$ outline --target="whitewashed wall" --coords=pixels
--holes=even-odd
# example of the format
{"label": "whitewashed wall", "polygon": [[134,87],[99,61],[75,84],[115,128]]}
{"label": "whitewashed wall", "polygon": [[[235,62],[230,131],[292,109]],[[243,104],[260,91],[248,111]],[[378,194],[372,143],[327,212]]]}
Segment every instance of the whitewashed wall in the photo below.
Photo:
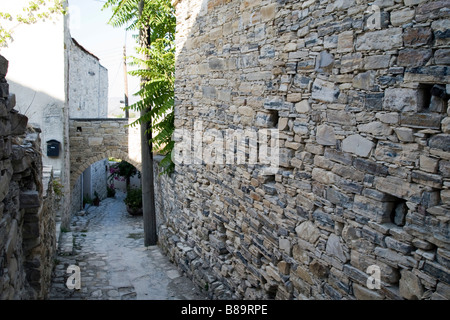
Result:
{"label": "whitewashed wall", "polygon": [[69,109],[71,118],[106,118],[108,109],[108,70],[100,64],[99,60],[95,55],[90,53],[74,40],[71,40],[69,50],[69,61],[70,65],[69,72],[70,81],[69,92]]}

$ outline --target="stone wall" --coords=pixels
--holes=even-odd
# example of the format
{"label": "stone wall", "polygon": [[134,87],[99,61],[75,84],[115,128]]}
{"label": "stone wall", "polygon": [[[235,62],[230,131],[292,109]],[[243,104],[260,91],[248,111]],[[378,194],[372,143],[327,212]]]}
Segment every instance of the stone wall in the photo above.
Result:
{"label": "stone wall", "polygon": [[0,205],[0,299],[40,299],[45,298],[50,283],[54,254],[56,247],[55,212],[53,207],[56,200],[53,193],[53,178],[51,166],[43,169],[41,148],[40,130],[27,126],[28,118],[14,110],[15,104],[15,95],[9,93],[9,86],[5,79],[8,66],[8,61],[0,55]]}
{"label": "stone wall", "polygon": [[[251,129],[257,131],[270,128],[279,130],[279,171],[268,175],[259,164],[192,164],[178,165],[172,177],[160,177],[158,188],[165,193],[157,205],[164,210],[159,216],[159,242],[173,260],[215,298],[338,299],[449,299],[450,139],[449,94],[449,1],[403,0],[279,1],[175,0],[177,16],[177,42],[175,127],[193,133],[194,122],[201,123],[203,130]],[[382,278],[380,286],[368,278],[377,269]],[[175,146],[181,148],[188,142],[183,137]],[[212,140],[203,140],[204,150]]]}

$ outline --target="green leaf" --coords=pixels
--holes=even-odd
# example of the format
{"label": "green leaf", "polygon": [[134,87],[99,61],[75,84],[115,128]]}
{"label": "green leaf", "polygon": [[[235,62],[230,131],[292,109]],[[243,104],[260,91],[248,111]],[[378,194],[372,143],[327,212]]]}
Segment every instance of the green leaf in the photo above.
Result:
{"label": "green leaf", "polygon": [[141,77],[141,88],[134,95],[140,97],[139,101],[127,107],[127,109],[137,111],[143,114],[136,120],[129,126],[146,125],[152,132],[152,137],[149,141],[152,145],[152,150],[166,156],[160,164],[164,173],[168,174],[174,170],[171,154],[175,143],[171,139],[174,129],[174,96],[175,62],[175,29],[176,25],[175,12],[170,0],[145,0],[142,15],[139,15],[139,6],[140,0],[107,0],[102,9],[112,8],[113,12],[109,23],[116,27],[126,26],[127,30],[138,32],[143,29],[148,32],[148,46],[142,46],[137,35],[134,37],[139,45],[136,51],[137,56],[130,56],[130,65],[139,66],[137,70],[130,71],[129,75]]}

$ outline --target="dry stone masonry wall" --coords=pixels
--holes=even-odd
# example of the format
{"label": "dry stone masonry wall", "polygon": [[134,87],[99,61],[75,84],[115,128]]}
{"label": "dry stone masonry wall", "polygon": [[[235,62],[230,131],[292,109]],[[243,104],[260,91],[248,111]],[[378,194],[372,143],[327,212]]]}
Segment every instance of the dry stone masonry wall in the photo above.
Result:
{"label": "dry stone masonry wall", "polygon": [[[280,165],[276,174],[268,175],[257,165],[178,165],[172,177],[160,177],[158,188],[163,196],[158,197],[159,240],[171,258],[214,298],[339,299],[450,299],[450,237],[449,233],[450,205],[450,119],[448,106],[450,93],[449,1],[403,0],[368,1],[360,0],[319,1],[211,0],[175,0],[177,16],[177,43],[175,124],[177,129],[193,130],[195,121],[202,121],[203,129],[279,129]],[[381,287],[370,285],[372,270],[380,270]]]}
{"label": "dry stone masonry wall", "polygon": [[41,143],[39,135],[40,130],[27,126],[28,118],[14,110],[15,104],[15,95],[9,93],[9,86],[5,79],[8,67],[8,61],[0,54],[0,299],[40,299],[45,298],[50,284],[54,253],[56,249],[55,211],[53,207],[56,200],[53,191],[52,169],[49,167],[43,168],[42,164]]}

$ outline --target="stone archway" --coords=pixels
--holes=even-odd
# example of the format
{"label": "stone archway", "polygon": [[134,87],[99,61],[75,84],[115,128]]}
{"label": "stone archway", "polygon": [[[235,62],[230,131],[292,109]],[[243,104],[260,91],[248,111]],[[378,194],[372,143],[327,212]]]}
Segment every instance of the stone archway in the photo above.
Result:
{"label": "stone archway", "polygon": [[70,141],[70,186],[74,186],[78,178],[88,167],[96,162],[106,158],[112,157],[124,160],[132,164],[141,172],[142,167],[140,161],[131,157],[131,154],[140,154],[140,141],[139,137],[130,137],[128,123],[129,119],[108,118],[104,119],[70,119],[69,135]]}
{"label": "stone archway", "polygon": [[128,155],[122,152],[109,151],[107,152],[90,158],[84,159],[84,162],[78,166],[75,172],[71,171],[71,187],[73,187],[80,175],[90,166],[98,161],[108,158],[112,157],[118,159],[124,160],[128,162],[134,166],[137,170],[141,171],[142,167],[141,164],[132,159],[130,159]]}

